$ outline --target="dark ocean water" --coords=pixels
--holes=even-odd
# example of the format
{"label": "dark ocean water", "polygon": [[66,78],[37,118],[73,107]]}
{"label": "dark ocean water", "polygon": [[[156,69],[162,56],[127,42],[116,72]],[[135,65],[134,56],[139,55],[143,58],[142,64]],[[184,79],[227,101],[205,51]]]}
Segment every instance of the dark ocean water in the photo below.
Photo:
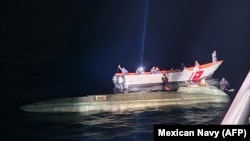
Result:
{"label": "dark ocean water", "polygon": [[153,141],[153,124],[182,125],[215,125],[220,124],[227,110],[230,103],[202,103],[204,104],[199,104],[176,106],[166,106],[157,108],[141,109],[128,111],[124,111],[95,113],[75,113],[45,114],[18,112],[14,112],[6,113],[1,116],[1,141],[16,141],[20,140],[25,141],[29,140],[36,141],[46,141],[50,140],[57,141],[96,141],[100,140],[113,141]]}

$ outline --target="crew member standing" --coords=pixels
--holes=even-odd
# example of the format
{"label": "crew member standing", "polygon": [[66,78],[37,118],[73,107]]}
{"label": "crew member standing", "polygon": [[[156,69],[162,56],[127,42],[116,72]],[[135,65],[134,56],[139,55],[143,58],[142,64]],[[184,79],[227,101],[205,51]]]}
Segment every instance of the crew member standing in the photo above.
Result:
{"label": "crew member standing", "polygon": [[168,81],[168,77],[167,79],[166,73],[164,73],[162,78],[163,84],[163,90],[170,90],[168,86],[167,87]]}
{"label": "crew member standing", "polygon": [[185,67],[186,68],[183,62],[182,64],[181,62],[180,71],[184,71]]}
{"label": "crew member standing", "polygon": [[193,70],[196,71],[200,69],[200,65],[198,61],[196,59],[195,64]]}
{"label": "crew member standing", "polygon": [[220,82],[220,90],[225,91],[227,91],[228,87],[230,86],[228,81],[223,77]]}
{"label": "crew member standing", "polygon": [[214,50],[212,54],[212,62],[215,63],[217,62],[217,54],[215,50]]}
{"label": "crew member standing", "polygon": [[122,67],[122,69],[120,65],[118,65],[118,67],[121,71],[123,75],[129,74],[128,73],[128,71],[124,68],[126,67]]}

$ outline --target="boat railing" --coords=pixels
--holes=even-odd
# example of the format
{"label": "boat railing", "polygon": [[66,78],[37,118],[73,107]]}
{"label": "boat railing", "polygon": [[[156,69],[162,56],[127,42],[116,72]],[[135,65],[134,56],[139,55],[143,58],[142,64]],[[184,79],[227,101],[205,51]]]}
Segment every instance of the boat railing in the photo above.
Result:
{"label": "boat railing", "polygon": [[[208,68],[212,66],[218,64],[220,64],[224,61],[222,60],[218,61],[216,63],[212,63],[212,62],[200,65],[200,68],[198,69],[203,69]],[[161,72],[160,70],[158,74],[171,73],[180,72],[184,72],[178,69],[176,69],[170,70],[172,69],[168,70],[164,70],[164,68]],[[194,71],[194,67],[186,67],[186,70],[189,71]],[[153,74],[149,71],[147,71],[142,74],[144,75],[151,75]],[[127,75],[138,75],[134,72],[128,72],[130,73],[126,74]],[[120,73],[115,73],[115,76],[121,76],[124,74]]]}

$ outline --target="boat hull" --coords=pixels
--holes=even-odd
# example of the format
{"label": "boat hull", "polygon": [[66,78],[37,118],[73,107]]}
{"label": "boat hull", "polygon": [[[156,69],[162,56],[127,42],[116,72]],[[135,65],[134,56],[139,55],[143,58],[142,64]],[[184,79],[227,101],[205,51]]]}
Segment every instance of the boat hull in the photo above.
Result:
{"label": "boat hull", "polygon": [[[146,108],[163,106],[170,105],[181,105],[203,103],[208,103],[212,102],[219,103],[226,103],[230,101],[228,95],[215,88],[215,89],[211,91],[207,91],[209,93],[199,93],[206,91],[191,90],[188,93],[187,89],[183,89],[179,91],[175,92],[162,92],[140,93],[118,94],[96,95],[82,97],[68,98],[40,102],[28,105],[23,106],[20,108],[24,111],[29,112],[56,113],[65,112],[82,112],[105,111],[118,111],[138,109],[142,109]],[[199,89],[201,88],[196,88]]]}

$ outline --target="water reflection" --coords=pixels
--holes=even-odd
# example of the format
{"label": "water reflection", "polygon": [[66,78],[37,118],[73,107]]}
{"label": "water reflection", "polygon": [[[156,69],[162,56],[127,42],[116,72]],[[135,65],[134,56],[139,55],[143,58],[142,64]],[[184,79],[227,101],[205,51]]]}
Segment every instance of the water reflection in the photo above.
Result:
{"label": "water reflection", "polygon": [[[184,106],[165,106],[156,108],[152,108],[133,110],[106,112],[98,113],[94,112],[82,113],[70,113],[52,114],[30,113],[25,113],[18,115],[10,115],[2,127],[7,128],[6,132],[14,141],[19,139],[26,140],[30,139],[37,140],[69,140],[67,141],[76,140],[111,140],[109,141],[118,140],[153,140],[153,124],[177,124],[186,125],[209,124],[219,124],[227,109],[228,104],[222,103],[209,103],[205,104],[196,104]],[[10,130],[10,123],[12,127]]]}

